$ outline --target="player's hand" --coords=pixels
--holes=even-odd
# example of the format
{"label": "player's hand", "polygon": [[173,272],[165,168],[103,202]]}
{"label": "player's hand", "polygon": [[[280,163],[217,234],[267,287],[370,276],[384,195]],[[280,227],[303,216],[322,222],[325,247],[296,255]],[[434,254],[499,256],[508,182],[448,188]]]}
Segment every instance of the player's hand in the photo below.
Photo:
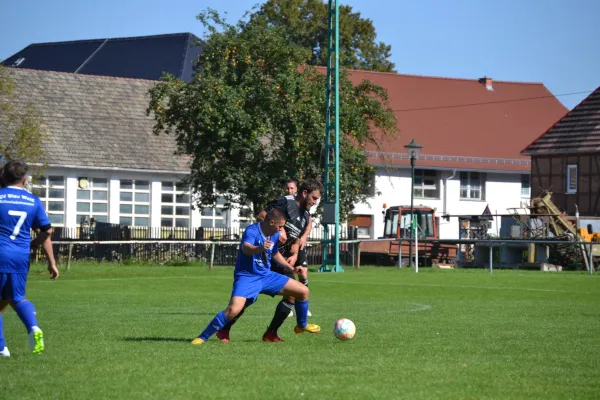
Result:
{"label": "player's hand", "polygon": [[284,229],[281,229],[280,232],[279,241],[280,245],[284,245],[287,240],[287,235]]}
{"label": "player's hand", "polygon": [[263,251],[266,251],[271,250],[274,245],[274,241],[273,243],[270,239],[270,237],[268,237],[264,244],[262,248]]}
{"label": "player's hand", "polygon": [[298,257],[298,254],[294,254],[292,255],[286,259],[287,262],[293,269],[295,265]]}
{"label": "player's hand", "polygon": [[302,269],[303,267],[299,265],[299,266],[293,268],[295,274],[298,275],[302,272]]}
{"label": "player's hand", "polygon": [[59,276],[59,272],[56,265],[51,263],[48,263],[48,270],[51,275],[50,279],[52,280],[56,280]]}
{"label": "player's hand", "polygon": [[305,245],[306,247],[307,237],[303,236],[300,239],[300,244],[299,248],[300,250],[304,249]]}

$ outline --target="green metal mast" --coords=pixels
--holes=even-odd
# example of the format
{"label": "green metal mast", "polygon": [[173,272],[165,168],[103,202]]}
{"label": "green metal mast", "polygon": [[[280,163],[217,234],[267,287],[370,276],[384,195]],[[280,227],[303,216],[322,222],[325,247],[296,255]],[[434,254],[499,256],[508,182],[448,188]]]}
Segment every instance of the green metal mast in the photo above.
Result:
{"label": "green metal mast", "polygon": [[[328,48],[327,71],[326,106],[325,155],[324,188],[324,206],[323,223],[324,227],[323,250],[323,263],[319,271],[324,272],[344,272],[340,264],[339,247],[339,200],[340,196],[339,179],[339,137],[340,133],[339,124],[339,7],[338,0],[328,0]],[[334,225],[333,237],[330,236],[330,225]],[[330,247],[332,251],[330,256],[329,252]]]}

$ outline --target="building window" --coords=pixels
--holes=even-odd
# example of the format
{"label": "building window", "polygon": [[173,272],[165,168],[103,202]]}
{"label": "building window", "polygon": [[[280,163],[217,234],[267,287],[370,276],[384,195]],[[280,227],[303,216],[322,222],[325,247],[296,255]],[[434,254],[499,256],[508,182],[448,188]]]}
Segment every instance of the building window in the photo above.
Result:
{"label": "building window", "polygon": [[122,225],[144,227],[150,226],[150,185],[149,181],[143,180],[120,180],[120,206],[119,215],[120,213],[119,223]]}
{"label": "building window", "polygon": [[414,186],[414,198],[439,198],[439,187],[438,183],[439,181],[437,171],[433,170],[415,169]]}
{"label": "building window", "polygon": [[567,187],[566,193],[575,193],[577,192],[578,182],[577,165],[571,164],[567,166],[567,182],[566,189]]}
{"label": "building window", "polygon": [[216,207],[210,208],[203,208],[201,211],[201,227],[208,228],[226,228],[226,210],[224,206],[226,202],[224,198],[218,197]]}
{"label": "building window", "polygon": [[42,176],[33,179],[32,188],[32,193],[40,198],[46,210],[51,223],[56,226],[64,226],[65,204],[65,179],[61,176]]}
{"label": "building window", "polygon": [[99,222],[108,222],[108,180],[105,178],[95,178],[79,177],[78,182],[76,212],[77,224],[83,224],[90,223],[90,219],[93,218]]}
{"label": "building window", "polygon": [[167,182],[161,182],[161,227],[167,227],[190,228],[190,196],[188,188],[181,183]]}
{"label": "building window", "polygon": [[355,215],[348,225],[356,227],[357,231],[357,237],[360,239],[371,239],[371,230],[373,223],[373,215]]}
{"label": "building window", "polygon": [[531,175],[527,174],[522,174],[521,177],[521,197],[529,198],[531,194]]}
{"label": "building window", "polygon": [[470,172],[464,171],[460,173],[460,199],[477,200],[481,200],[485,199],[484,186],[485,188],[485,174],[478,172]]}

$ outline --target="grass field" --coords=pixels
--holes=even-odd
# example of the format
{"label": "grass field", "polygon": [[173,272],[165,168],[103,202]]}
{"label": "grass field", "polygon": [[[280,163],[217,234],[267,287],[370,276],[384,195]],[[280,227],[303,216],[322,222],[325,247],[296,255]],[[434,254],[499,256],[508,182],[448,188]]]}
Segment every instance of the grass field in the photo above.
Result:
{"label": "grass field", "polygon": [[[370,267],[339,273],[310,274],[312,322],[320,324],[323,331],[317,335],[295,335],[291,318],[280,331],[285,343],[264,343],[260,339],[278,300],[263,295],[232,330],[232,344],[223,344],[214,338],[203,346],[190,346],[190,342],[227,302],[231,286],[231,268],[219,267],[211,272],[199,267],[155,267],[76,264],[55,283],[39,272],[32,272],[27,295],[36,305],[39,322],[46,335],[46,352],[40,356],[30,355],[23,327],[12,309],[4,314],[5,335],[13,357],[0,360],[0,399],[52,398],[61,399],[371,399],[600,399],[600,344],[600,276],[571,273],[498,271],[491,275],[483,270],[441,270],[421,269],[418,275],[409,270]],[[333,322],[342,316],[354,320],[358,334],[352,342],[338,342],[332,335]]]}

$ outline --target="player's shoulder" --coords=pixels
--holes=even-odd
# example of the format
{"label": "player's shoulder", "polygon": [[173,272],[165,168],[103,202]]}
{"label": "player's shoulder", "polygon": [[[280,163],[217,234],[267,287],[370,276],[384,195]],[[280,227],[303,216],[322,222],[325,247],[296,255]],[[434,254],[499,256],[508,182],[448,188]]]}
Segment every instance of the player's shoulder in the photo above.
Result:
{"label": "player's shoulder", "polygon": [[243,236],[247,237],[250,236],[256,235],[259,231],[258,223],[254,223],[254,224],[247,226],[244,231]]}

